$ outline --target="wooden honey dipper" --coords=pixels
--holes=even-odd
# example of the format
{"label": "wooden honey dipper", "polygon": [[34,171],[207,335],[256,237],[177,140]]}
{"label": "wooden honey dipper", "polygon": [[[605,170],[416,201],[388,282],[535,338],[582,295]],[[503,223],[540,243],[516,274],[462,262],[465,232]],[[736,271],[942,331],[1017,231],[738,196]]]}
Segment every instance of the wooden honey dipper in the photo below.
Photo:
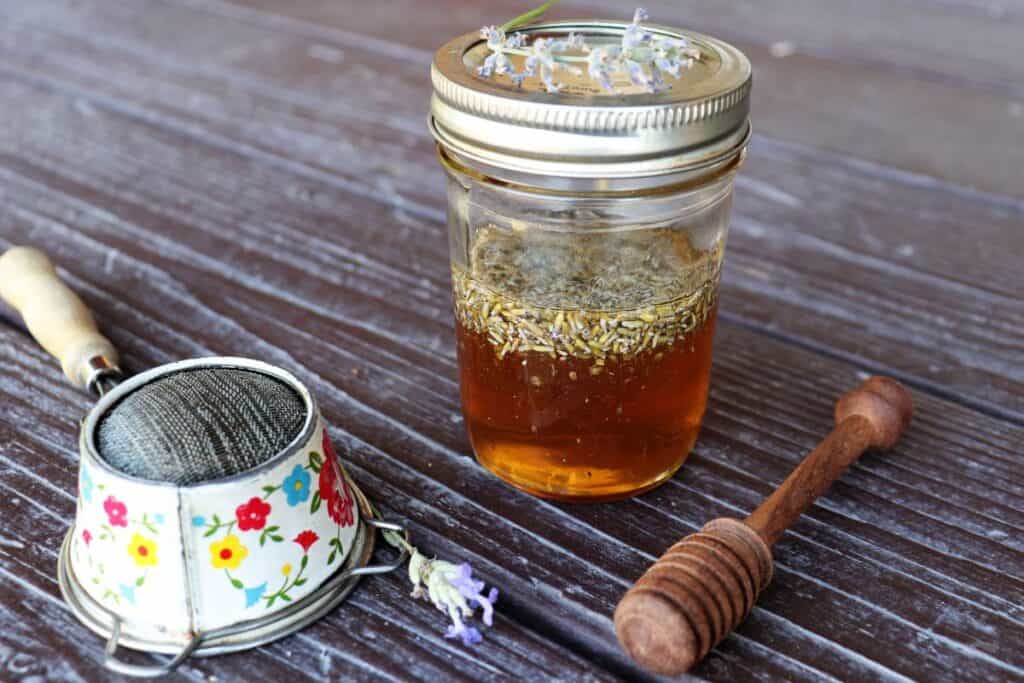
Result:
{"label": "wooden honey dipper", "polygon": [[687,671],[744,620],[772,576],[771,547],[791,524],[868,448],[891,448],[912,419],[913,407],[911,395],[901,384],[890,378],[874,376],[840,398],[835,407],[836,427],[746,520],[720,518],[707,523],[700,532],[685,537],[666,551],[624,596],[615,611],[614,622],[619,642],[633,659],[654,673],[675,675]]}

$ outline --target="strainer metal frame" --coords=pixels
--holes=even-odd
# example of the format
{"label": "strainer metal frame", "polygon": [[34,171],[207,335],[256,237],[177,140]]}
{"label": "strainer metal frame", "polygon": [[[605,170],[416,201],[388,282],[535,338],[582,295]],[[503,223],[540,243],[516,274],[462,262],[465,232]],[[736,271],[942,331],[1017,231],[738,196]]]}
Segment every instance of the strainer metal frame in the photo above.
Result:
{"label": "strainer metal frame", "polygon": [[[376,530],[387,530],[399,532],[408,538],[407,532],[401,525],[379,519],[364,494],[346,473],[346,477],[361,511],[359,531],[345,563],[334,575],[314,591],[274,614],[195,634],[187,644],[156,641],[131,635],[131,626],[93,598],[81,588],[70,562],[70,549],[75,530],[74,524],[65,536],[58,558],[58,579],[61,592],[74,615],[89,629],[107,640],[104,652],[104,666],[110,670],[128,676],[155,678],[172,672],[191,657],[213,656],[254,648],[290,635],[326,615],[348,597],[362,576],[388,573],[402,567],[408,559],[408,550],[402,549],[394,561],[379,566],[369,563],[376,544]],[[136,665],[117,659],[116,654],[119,647],[143,652],[173,655],[171,659],[156,665]]]}

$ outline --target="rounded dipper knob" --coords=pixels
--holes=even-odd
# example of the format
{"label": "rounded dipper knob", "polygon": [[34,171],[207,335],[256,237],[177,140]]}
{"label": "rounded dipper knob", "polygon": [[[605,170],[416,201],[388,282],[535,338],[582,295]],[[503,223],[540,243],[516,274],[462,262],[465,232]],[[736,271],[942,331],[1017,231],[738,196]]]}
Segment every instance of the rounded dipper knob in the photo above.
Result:
{"label": "rounded dipper knob", "polygon": [[893,446],[911,421],[913,413],[913,401],[909,391],[898,382],[887,377],[873,376],[854,389],[842,396],[836,404],[835,419],[837,425],[854,416],[860,416],[866,418],[874,429],[874,436],[869,447],[886,449]]}
{"label": "rounded dipper knob", "polygon": [[700,532],[685,537],[656,561],[621,600],[614,614],[615,631],[622,646],[633,659],[655,673],[673,675],[689,670],[748,615],[761,591],[768,585],[772,574],[771,545],[867,447],[891,447],[909,423],[914,409],[909,392],[893,379],[874,376],[840,399],[836,406],[836,428],[812,451],[766,501],[744,521],[724,518],[707,523]]}

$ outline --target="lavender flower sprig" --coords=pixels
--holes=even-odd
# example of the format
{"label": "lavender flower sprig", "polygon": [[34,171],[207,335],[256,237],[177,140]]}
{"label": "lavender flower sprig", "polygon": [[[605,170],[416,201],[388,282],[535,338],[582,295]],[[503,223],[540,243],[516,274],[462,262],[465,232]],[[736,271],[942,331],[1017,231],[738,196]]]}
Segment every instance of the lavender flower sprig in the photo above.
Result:
{"label": "lavender flower sprig", "polygon": [[465,645],[472,645],[482,641],[482,636],[477,628],[465,622],[474,615],[477,608],[482,610],[481,621],[488,626],[493,626],[494,604],[498,597],[498,591],[494,587],[484,596],[485,582],[473,579],[471,566],[465,563],[457,565],[449,562],[427,558],[414,548],[408,567],[410,581],[414,584],[413,597],[429,599],[439,611],[444,612],[452,621],[446,632],[446,638],[460,638]]}
{"label": "lavender flower sprig", "polygon": [[472,567],[468,563],[456,564],[426,557],[401,534],[389,530],[383,532],[385,540],[394,547],[409,552],[408,574],[413,586],[412,597],[428,599],[440,611],[446,614],[452,621],[445,633],[445,638],[460,638],[466,646],[475,645],[483,640],[483,636],[477,628],[467,623],[479,608],[481,612],[481,621],[487,626],[493,626],[494,604],[498,598],[498,590],[493,587],[484,595],[485,583],[474,579]]}
{"label": "lavender flower sprig", "polygon": [[[627,75],[631,82],[653,92],[667,89],[664,74],[679,78],[681,70],[691,68],[702,54],[684,38],[657,37],[639,24],[649,18],[645,9],[637,8],[632,22],[624,31],[620,44],[601,47],[588,45],[582,35],[570,34],[565,40],[537,37],[529,47],[522,33],[506,34],[506,26],[520,24],[518,19],[501,27],[492,26],[481,28],[481,34],[491,52],[478,69],[478,74],[486,79],[496,75],[507,75],[518,87],[526,77],[539,76],[548,92],[558,92],[563,85],[555,81],[555,73],[560,70],[578,75],[582,73],[580,65],[585,64],[588,75],[606,90],[615,93],[614,77],[619,74]],[[522,70],[517,72],[509,58],[510,54],[525,57]],[[524,15],[534,18],[553,3],[548,3],[537,11]],[[573,51],[584,54],[565,54]]]}

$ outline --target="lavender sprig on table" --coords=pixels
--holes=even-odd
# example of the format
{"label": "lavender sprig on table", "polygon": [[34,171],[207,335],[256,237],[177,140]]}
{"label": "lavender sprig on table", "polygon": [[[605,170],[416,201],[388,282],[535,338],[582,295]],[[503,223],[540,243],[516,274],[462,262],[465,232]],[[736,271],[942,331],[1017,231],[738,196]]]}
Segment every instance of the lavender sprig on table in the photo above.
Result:
{"label": "lavender sprig on table", "polygon": [[[702,53],[684,38],[657,37],[639,24],[650,17],[644,8],[636,8],[632,23],[625,28],[620,43],[599,47],[588,44],[582,35],[570,34],[564,39],[537,37],[528,46],[522,33],[506,33],[511,29],[522,25],[519,18],[500,27],[488,26],[481,29],[481,36],[486,40],[490,53],[476,72],[484,78],[506,75],[519,87],[527,77],[539,77],[548,92],[558,92],[563,85],[555,81],[555,73],[560,70],[581,76],[585,63],[587,75],[607,91],[615,93],[614,78],[618,75],[626,75],[632,83],[653,92],[667,89],[664,74],[678,78],[682,70],[690,68]],[[508,55],[525,56],[522,71],[516,71]],[[554,3],[550,3],[522,16],[533,20]]]}
{"label": "lavender sprig on table", "polygon": [[465,622],[474,615],[477,608],[482,609],[481,621],[488,626],[493,625],[493,605],[498,597],[498,591],[494,587],[484,596],[485,583],[472,578],[472,567],[466,563],[458,564],[427,558],[414,548],[409,564],[409,577],[414,586],[412,596],[429,599],[439,611],[445,612],[452,621],[446,632],[446,638],[460,638],[465,645],[473,645],[484,639],[478,629]]}
{"label": "lavender sprig on table", "polygon": [[493,587],[485,594],[485,583],[473,578],[473,568],[467,563],[456,564],[426,557],[401,534],[394,531],[384,531],[383,536],[388,543],[398,549],[403,549],[409,553],[408,575],[413,585],[412,597],[427,599],[440,611],[446,614],[452,621],[445,633],[445,638],[460,638],[465,645],[474,645],[482,641],[483,637],[479,629],[466,622],[473,617],[477,609],[481,609],[481,622],[487,626],[493,626],[494,603],[498,600],[498,589]]}

